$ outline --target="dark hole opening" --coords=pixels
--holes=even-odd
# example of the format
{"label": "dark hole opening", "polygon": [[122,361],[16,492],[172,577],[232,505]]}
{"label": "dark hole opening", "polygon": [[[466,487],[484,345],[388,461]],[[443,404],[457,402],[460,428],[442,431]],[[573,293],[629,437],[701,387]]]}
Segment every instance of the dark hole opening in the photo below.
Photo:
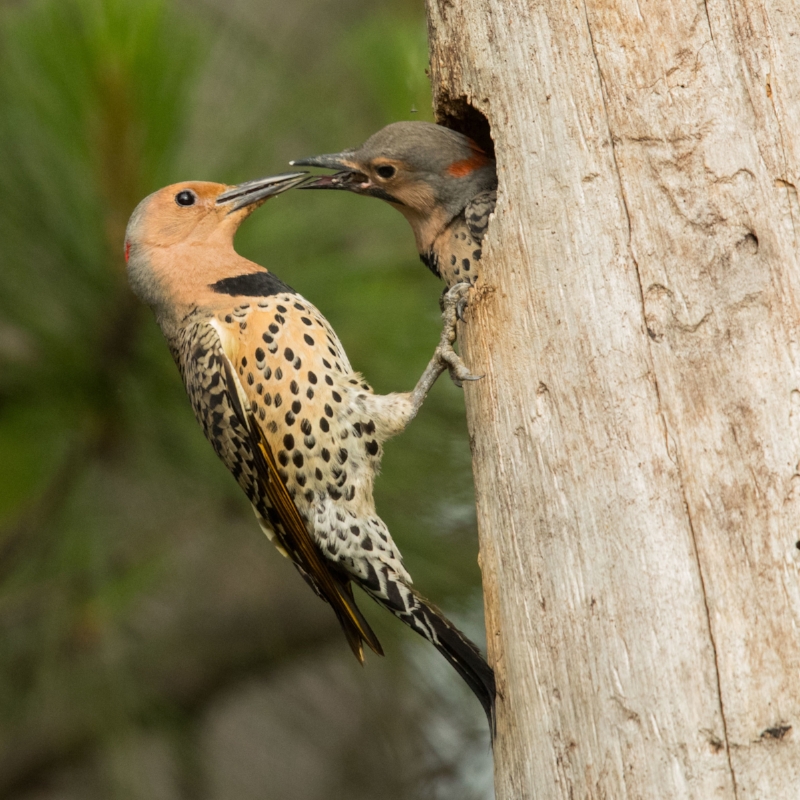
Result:
{"label": "dark hole opening", "polygon": [[495,158],[495,151],[488,120],[481,112],[468,103],[464,96],[448,100],[446,103],[442,103],[437,113],[437,122],[470,137],[492,158]]}

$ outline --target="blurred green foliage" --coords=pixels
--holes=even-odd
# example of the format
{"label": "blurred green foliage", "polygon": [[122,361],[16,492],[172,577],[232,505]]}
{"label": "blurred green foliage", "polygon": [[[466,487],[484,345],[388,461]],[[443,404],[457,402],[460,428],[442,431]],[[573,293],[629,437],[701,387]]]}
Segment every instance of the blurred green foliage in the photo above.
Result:
{"label": "blurred green foliage", "polygon": [[[387,645],[388,657],[355,666],[333,618],[261,536],[240,492],[201,436],[160,333],[127,289],[121,245],[128,214],[143,196],[167,183],[187,179],[237,181],[286,170],[290,158],[357,145],[385,123],[402,118],[431,118],[424,16],[421,3],[305,0],[267,6],[254,0],[30,0],[0,7],[0,798],[277,797],[283,774],[293,797],[484,797],[489,790],[487,737],[478,704],[434,652],[363,597],[361,604]],[[339,333],[352,361],[380,392],[411,388],[437,340],[439,284],[418,264],[408,226],[390,207],[341,193],[292,192],[271,202],[248,221],[236,242],[240,253],[267,266],[322,309]],[[460,393],[445,380],[438,384],[417,421],[387,451],[375,498],[420,588],[480,639],[480,603],[470,466]],[[239,698],[254,695],[270,709],[248,728]],[[309,759],[321,765],[318,786],[300,773]],[[307,725],[294,717],[307,701]],[[318,714],[328,734],[318,742]]]}

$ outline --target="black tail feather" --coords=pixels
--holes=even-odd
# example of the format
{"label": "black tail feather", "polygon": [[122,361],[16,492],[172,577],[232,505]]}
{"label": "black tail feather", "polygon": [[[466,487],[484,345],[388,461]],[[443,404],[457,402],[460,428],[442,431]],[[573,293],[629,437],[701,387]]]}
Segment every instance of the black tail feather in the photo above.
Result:
{"label": "black tail feather", "polygon": [[[378,601],[418,633],[430,641],[451,665],[474,693],[484,709],[493,739],[496,731],[495,703],[496,695],[496,686],[494,673],[475,644],[462,633],[432,604],[410,587],[396,584],[393,590],[402,586],[403,592],[390,591],[388,599],[376,597]],[[402,595],[406,595],[403,602],[398,602]]]}
{"label": "black tail feather", "polygon": [[468,685],[481,704],[487,717],[492,737],[494,738],[496,727],[495,710],[496,688],[494,672],[485,660],[477,647],[436,609],[425,603],[412,613],[426,627],[432,629],[436,637],[432,643]]}

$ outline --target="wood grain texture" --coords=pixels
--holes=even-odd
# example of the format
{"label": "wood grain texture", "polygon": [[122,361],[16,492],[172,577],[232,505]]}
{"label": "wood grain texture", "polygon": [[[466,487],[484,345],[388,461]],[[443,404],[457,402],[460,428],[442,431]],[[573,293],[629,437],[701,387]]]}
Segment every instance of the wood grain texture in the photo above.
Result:
{"label": "wood grain texture", "polygon": [[800,422],[800,204],[800,15],[794,0],[584,2],[568,5],[546,0],[428,0],[432,75],[437,115],[458,120],[466,102],[488,117],[496,149],[500,184],[497,210],[485,241],[482,278],[461,338],[469,367],[486,378],[465,388],[474,459],[489,644],[503,695],[495,753],[497,798],[721,798],[793,800],[800,796]]}

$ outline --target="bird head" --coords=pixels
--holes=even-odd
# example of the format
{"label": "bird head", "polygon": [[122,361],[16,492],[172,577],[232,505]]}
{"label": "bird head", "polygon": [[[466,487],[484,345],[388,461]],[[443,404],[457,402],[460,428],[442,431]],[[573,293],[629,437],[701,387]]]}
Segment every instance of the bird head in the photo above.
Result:
{"label": "bird head", "polygon": [[147,304],[155,307],[163,304],[171,284],[181,282],[188,287],[195,281],[210,281],[210,273],[221,270],[232,257],[237,258],[232,246],[234,234],[244,219],[266,200],[304,182],[307,173],[296,172],[269,177],[232,186],[208,182],[186,182],[170,185],[148,196],[138,204],[128,223],[125,239],[125,252],[129,281],[135,293]]}
{"label": "bird head", "polygon": [[373,135],[359,148],[336,153],[294,160],[291,166],[312,166],[337,170],[336,174],[322,176],[305,184],[304,189],[338,189],[378,198],[390,203],[405,215],[414,230],[420,250],[427,247],[434,236],[466,207],[467,203],[478,193],[495,188],[497,184],[495,164],[475,142],[460,133],[432,123],[416,121],[390,124]]}

